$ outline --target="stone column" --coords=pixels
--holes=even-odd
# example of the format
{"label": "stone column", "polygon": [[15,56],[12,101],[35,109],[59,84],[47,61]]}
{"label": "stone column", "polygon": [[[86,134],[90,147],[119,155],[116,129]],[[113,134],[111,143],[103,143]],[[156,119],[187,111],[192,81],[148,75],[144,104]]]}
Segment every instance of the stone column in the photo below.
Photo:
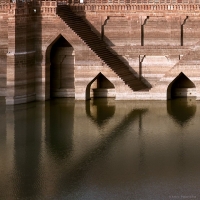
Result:
{"label": "stone column", "polygon": [[31,13],[28,13],[28,9],[26,4],[24,4],[24,7],[17,8],[17,6],[13,8],[14,11],[8,14],[8,42],[7,65],[7,85],[6,100],[6,104],[17,104],[24,103],[35,100],[35,88],[34,59],[35,55],[34,46],[34,21],[32,17]]}
{"label": "stone column", "polygon": [[50,64],[51,66],[50,59],[50,52],[42,50],[41,54],[39,53],[36,54],[39,55],[40,59],[36,58],[36,94],[36,100],[44,101],[50,99]]}

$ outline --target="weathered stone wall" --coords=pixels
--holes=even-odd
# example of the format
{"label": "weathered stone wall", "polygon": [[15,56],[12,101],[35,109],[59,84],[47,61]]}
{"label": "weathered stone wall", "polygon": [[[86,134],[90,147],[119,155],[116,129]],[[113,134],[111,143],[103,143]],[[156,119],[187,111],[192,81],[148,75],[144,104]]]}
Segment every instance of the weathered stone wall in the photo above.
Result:
{"label": "weathered stone wall", "polygon": [[[71,97],[75,97],[76,99],[83,100],[90,98],[90,87],[92,83],[100,72],[115,86],[118,94],[115,96],[120,96],[120,94],[131,90],[123,82],[110,68],[106,66],[103,62],[81,39],[74,31],[70,28],[54,13],[47,12],[43,14],[36,17],[36,27],[37,32],[36,39],[36,69],[36,99],[41,100],[49,99],[51,94],[50,88],[54,87],[57,88],[57,92],[53,96]],[[57,82],[53,86],[49,83],[51,83],[51,77],[56,75],[51,67],[52,65],[56,66],[60,65],[57,63],[62,62],[61,56],[58,61],[56,57],[62,55],[57,51],[54,59],[52,59],[51,51],[54,45],[59,39],[60,37],[64,37],[67,42],[72,46],[73,50],[73,56],[65,61],[68,62],[62,64],[64,70],[62,73],[63,79],[61,80],[63,89],[61,89],[58,82],[60,82],[60,78],[55,78]],[[76,60],[74,64],[71,63],[72,59]],[[74,72],[74,78],[73,76],[69,74]],[[68,65],[69,69],[64,69]],[[72,67],[74,67],[73,72],[72,71]],[[71,82],[74,81],[74,84]],[[59,73],[57,69],[57,73]]]}
{"label": "weathered stone wall", "polygon": [[143,38],[144,42],[144,45],[163,45],[180,46],[181,36],[180,31],[180,17],[174,16],[173,17],[169,16],[159,17],[161,16],[149,16],[145,21],[143,27],[144,25],[144,34]]}
{"label": "weathered stone wall", "polygon": [[6,96],[6,100],[7,104],[23,103],[35,100],[35,57],[34,38],[35,34],[34,23],[34,17],[32,14],[32,9],[31,5],[23,5],[23,7],[15,7],[10,10],[8,16],[8,42],[7,65],[7,77]]}
{"label": "weathered stone wall", "polygon": [[200,27],[199,23],[200,19],[200,16],[188,16],[188,19],[186,19],[185,24],[183,26],[183,39],[184,37],[183,45],[195,45],[198,41],[199,43]]}
{"label": "weathered stone wall", "polygon": [[7,63],[7,55],[6,57],[8,46],[8,30],[7,32],[8,26],[8,22],[7,13],[4,13],[0,12],[0,96],[5,96],[6,86],[6,75],[7,69],[6,71]]}
{"label": "weathered stone wall", "polygon": [[[108,67],[102,59],[92,51],[90,47],[56,14],[56,2],[52,1],[42,1],[37,4],[37,6],[29,4],[16,8],[11,6],[8,12],[2,12],[0,16],[0,34],[1,38],[0,49],[0,96],[6,96],[7,104],[23,103],[35,100],[46,100],[52,97],[74,97],[78,100],[83,100],[88,99],[92,96],[110,96],[115,96],[116,99],[165,99],[170,98],[170,88],[173,81],[180,73],[184,73],[195,85],[195,94],[198,100],[200,97],[200,77],[199,73],[200,67],[200,60],[199,53],[200,45],[199,41],[200,29],[200,12],[192,7],[181,7],[186,10],[168,10],[163,7],[156,7],[157,10],[148,9],[139,7],[123,7],[116,5],[108,10],[109,6],[105,7],[89,7],[74,3],[71,7],[77,15],[81,16],[90,24],[91,28],[99,37],[107,43],[109,49],[125,63],[137,78],[141,80],[148,86],[149,90],[136,92],[131,90],[123,81],[112,69]],[[58,47],[54,48],[56,43],[62,37],[72,46],[68,47]],[[98,76],[100,73],[107,78],[109,82],[101,80],[102,87],[97,86],[99,81]],[[124,9],[128,8],[127,13]]]}
{"label": "weathered stone wall", "polygon": [[[181,11],[157,10],[133,11],[134,12],[128,11],[126,12],[117,10],[113,12],[114,9],[109,11],[104,11],[96,7],[96,12],[89,10],[86,13],[88,21],[94,16],[99,16],[99,22],[104,22],[102,24],[104,28],[103,30],[104,40],[111,46],[115,53],[117,55],[142,78],[145,83],[151,87],[149,94],[144,93],[143,99],[148,96],[149,99],[165,99],[170,98],[169,94],[168,87],[177,76],[182,72],[191,80],[195,83],[196,91],[195,96],[199,99],[199,60],[198,56],[200,28],[199,22],[200,18],[199,11]],[[100,26],[99,23],[93,23],[92,24],[98,30]],[[137,94],[134,98],[138,98]],[[101,20],[106,18],[106,21]]]}
{"label": "weathered stone wall", "polygon": [[104,27],[104,40],[111,46],[116,46],[135,45],[141,45],[141,25],[139,16],[132,17],[132,16],[128,17],[124,16],[112,16],[110,17],[109,17],[105,26]]}

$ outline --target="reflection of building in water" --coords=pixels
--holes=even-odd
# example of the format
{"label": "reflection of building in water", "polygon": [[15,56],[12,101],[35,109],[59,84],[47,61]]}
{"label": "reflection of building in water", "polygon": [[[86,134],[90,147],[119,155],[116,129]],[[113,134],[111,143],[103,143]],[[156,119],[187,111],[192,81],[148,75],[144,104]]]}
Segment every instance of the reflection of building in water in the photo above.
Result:
{"label": "reflection of building in water", "polygon": [[87,101],[86,104],[86,112],[88,116],[89,117],[93,120],[100,126],[104,124],[111,118],[112,118],[115,113],[115,102],[113,98],[97,99],[93,98],[92,101]]}
{"label": "reflection of building in water", "polygon": [[57,103],[56,99],[51,101],[46,109],[49,114],[49,115],[45,116],[48,118],[49,122],[46,126],[46,137],[45,141],[50,153],[56,158],[54,159],[63,159],[70,155],[70,154],[73,149],[73,143],[74,121],[74,101],[73,99],[69,100],[64,99],[60,99]]}
{"label": "reflection of building in water", "polygon": [[176,122],[182,126],[186,123],[190,121],[195,115],[196,111],[196,103],[195,98],[180,98],[176,99],[167,101],[167,111],[168,113],[172,118],[176,120]]}
{"label": "reflection of building in water", "polygon": [[[72,169],[72,167],[64,173],[59,183],[63,186],[70,181],[74,181],[74,184],[80,184],[82,179],[92,166],[92,163],[107,155],[108,151],[113,148],[118,140],[125,137],[124,136],[126,132],[132,125],[139,126],[138,121],[139,115],[144,113],[148,110],[139,108],[135,108],[134,105],[129,102],[128,105],[124,105],[121,101],[115,109],[111,116],[107,117],[106,115],[104,116],[107,121],[102,128],[101,124],[103,117],[101,112],[96,112],[94,116],[87,113],[87,118],[85,118],[85,114],[83,109],[79,109],[79,105],[80,107],[82,103],[76,102],[76,106],[75,113],[76,117],[74,123],[73,147],[76,151],[74,156],[76,159]],[[105,113],[108,105],[104,105],[106,99],[100,100],[93,100],[90,110],[93,106],[97,107],[96,109],[100,111],[101,108]],[[108,102],[113,106],[114,101]]]}
{"label": "reflection of building in water", "polygon": [[[199,172],[200,161],[198,152],[200,139],[199,130],[199,119],[197,116],[199,109],[194,106],[199,106],[197,102],[187,99],[176,99],[167,105],[166,102],[146,101],[128,102],[115,101],[106,99],[93,99],[90,103],[88,112],[87,104],[83,101],[78,101],[62,99],[57,99],[44,103],[33,103],[21,106],[7,107],[5,120],[3,113],[0,113],[0,118],[6,122],[6,134],[0,134],[1,139],[0,154],[5,160],[0,163],[0,186],[4,185],[9,189],[2,192],[2,187],[0,187],[1,194],[7,195],[14,194],[22,198],[29,197],[33,194],[44,197],[48,196],[60,197],[71,192],[77,195],[77,190],[82,194],[79,189],[91,190],[91,185],[101,190],[102,186],[111,186],[119,192],[119,188],[126,191],[127,185],[135,188],[142,194],[147,188],[152,188],[152,184],[155,182],[160,184],[164,180],[162,187],[166,189],[166,184],[171,184],[171,181],[175,175],[175,182],[180,181],[180,186],[186,180],[191,183],[189,178],[194,173]],[[179,113],[183,108],[188,109],[191,124],[190,126],[176,126],[177,122],[175,110]],[[106,111],[109,106],[108,115],[100,113],[100,110]],[[179,119],[179,125],[181,121],[185,125],[187,120]],[[104,118],[107,123],[101,124]],[[188,177],[185,172],[189,172]]]}
{"label": "reflection of building in water", "polygon": [[[10,160],[10,163],[12,163],[12,168],[9,169],[11,174],[12,173],[16,175],[11,176],[11,180],[12,186],[11,191],[16,193],[19,198],[29,197],[35,194],[40,193],[40,189],[38,186],[38,179],[40,176],[40,168],[41,154],[42,138],[42,129],[41,110],[41,106],[39,102],[36,107],[36,104],[16,105],[13,107],[6,107],[7,127],[7,143],[11,145],[9,148],[11,153],[13,154],[7,155]],[[39,119],[38,121],[35,119]]]}

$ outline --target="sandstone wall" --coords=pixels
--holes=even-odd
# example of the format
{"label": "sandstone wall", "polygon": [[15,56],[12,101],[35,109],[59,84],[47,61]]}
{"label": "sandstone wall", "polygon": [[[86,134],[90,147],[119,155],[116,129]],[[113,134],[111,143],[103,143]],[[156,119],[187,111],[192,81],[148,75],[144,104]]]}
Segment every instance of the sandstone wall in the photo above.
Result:
{"label": "sandstone wall", "polygon": [[184,27],[183,30],[183,36],[184,38],[183,45],[195,45],[198,41],[199,43],[200,27],[199,23],[200,21],[200,17],[198,16],[199,17],[193,16],[188,16],[188,18],[185,23],[183,27]]}
{"label": "sandstone wall", "polygon": [[6,94],[6,103],[8,104],[23,103],[35,100],[35,68],[34,70],[35,62],[35,57],[34,40],[35,30],[34,17],[32,14],[32,7],[29,7],[29,5],[25,5],[21,8],[12,7],[14,8],[9,11],[8,18],[8,43],[7,66],[7,80],[6,85],[7,83]]}
{"label": "sandstone wall", "polygon": [[7,61],[7,56],[6,56],[8,48],[8,30],[7,32],[8,26],[8,22],[7,13],[1,13],[0,11],[0,96],[5,96],[6,86],[6,75],[7,69],[6,71]]}
{"label": "sandstone wall", "polygon": [[181,33],[180,26],[180,17],[175,17],[177,16],[172,17],[166,16],[162,17],[156,16],[157,17],[152,16],[148,16],[150,17],[146,18],[143,27],[144,25],[144,34],[143,38],[144,42],[144,45],[165,45],[180,46],[181,36],[180,31]]}
{"label": "sandstone wall", "polygon": [[[108,84],[102,89],[112,89],[111,96],[115,96],[118,99],[167,99],[168,87],[178,75],[182,72],[195,84],[197,100],[200,96],[200,90],[199,65],[200,61],[199,54],[200,16],[199,11],[178,11],[180,12],[159,10],[132,11],[131,9],[127,11],[119,10],[115,12],[107,10],[92,11],[88,10],[74,9],[74,12],[81,16],[90,24],[91,28],[98,36],[108,44],[108,48],[125,63],[137,78],[142,79],[151,90],[137,93],[131,90],[114,71],[109,68],[68,25],[56,15],[56,2],[47,2],[43,1],[36,9],[33,14],[34,7],[24,7],[22,11],[21,8],[9,13],[1,13],[0,22],[0,34],[1,38],[0,49],[0,95],[5,95],[7,104],[24,103],[28,101],[49,99],[51,95],[57,97],[74,97],[80,100],[84,100],[91,97],[91,89],[101,89],[97,86],[98,78],[100,73],[108,79],[112,86]],[[57,42],[62,36],[72,47],[58,47],[52,55],[52,49]],[[102,84],[106,83],[102,80]]]}
{"label": "sandstone wall", "polygon": [[[136,11],[131,13],[131,11],[124,12],[119,10],[115,12],[111,11],[104,11],[101,9],[95,12],[87,11],[86,14],[88,20],[92,19],[92,16],[99,16],[98,23],[91,23],[95,28],[101,30],[101,34],[106,42],[121,59],[142,78],[145,83],[151,87],[150,93],[153,92],[150,99],[167,99],[167,88],[178,75],[182,72],[191,80],[195,82],[195,86],[198,90],[200,80],[198,76],[199,65],[198,67],[199,60],[198,56],[200,28],[199,22],[200,20],[200,16],[198,12],[190,11],[152,11],[148,10],[144,11]],[[101,23],[103,28],[99,29]],[[198,91],[195,96],[199,96]]]}
{"label": "sandstone wall", "polygon": [[117,16],[111,16],[107,21],[106,25],[104,27],[104,40],[111,46],[115,46],[134,45],[141,45],[141,33],[140,35],[141,29],[141,25],[139,16],[135,17]]}
{"label": "sandstone wall", "polygon": [[[116,74],[107,66],[103,62],[81,39],[78,35],[61,20],[57,15],[50,13],[45,13],[42,15],[38,15],[36,18],[36,28],[37,32],[36,37],[36,79],[36,98],[39,100],[43,100],[51,98],[50,88],[56,88],[56,93],[55,91],[54,96],[71,97],[75,97],[76,99],[83,100],[90,98],[90,87],[92,83],[96,79],[98,74],[101,73],[117,88],[117,93],[119,94],[130,90]],[[68,55],[62,50],[56,50],[55,55],[51,54],[53,46],[58,41],[61,36],[72,46],[73,50],[72,54]],[[62,79],[59,78],[59,64],[63,61],[62,66]],[[55,83],[51,82],[51,77],[55,75]],[[63,60],[63,55],[67,55],[67,57]],[[59,86],[60,82],[62,83],[62,87]],[[53,55],[56,57],[52,59]],[[50,67],[53,65],[54,69]],[[74,60],[74,63],[71,62]]]}

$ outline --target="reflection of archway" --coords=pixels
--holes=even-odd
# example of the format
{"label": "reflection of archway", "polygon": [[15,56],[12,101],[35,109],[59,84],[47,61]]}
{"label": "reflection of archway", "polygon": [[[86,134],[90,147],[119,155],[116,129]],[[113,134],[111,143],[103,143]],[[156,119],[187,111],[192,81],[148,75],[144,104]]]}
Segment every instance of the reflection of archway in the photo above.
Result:
{"label": "reflection of archway", "polygon": [[47,148],[50,152],[57,160],[60,159],[66,159],[71,153],[73,149],[73,142],[74,122],[74,111],[75,103],[73,99],[56,99],[52,100],[47,104],[48,116],[48,129],[47,127],[45,134],[46,132],[45,142],[47,146]]}
{"label": "reflection of archway", "polygon": [[113,84],[101,73],[100,73],[87,85],[86,92],[86,99],[90,99],[90,97],[95,97],[93,98],[102,97],[115,97],[115,88]]}
{"label": "reflection of archway", "polygon": [[91,100],[93,101],[86,101],[86,112],[87,116],[91,118],[94,122],[96,122],[98,126],[104,125],[106,123],[112,118],[115,112],[115,103],[114,99],[110,99],[104,98],[101,99],[95,98]]}
{"label": "reflection of archway", "polygon": [[167,91],[167,99],[171,99],[179,97],[196,97],[196,88],[194,84],[185,74],[181,72],[169,85]]}
{"label": "reflection of archway", "polygon": [[50,93],[51,97],[74,97],[74,50],[70,43],[61,35],[56,41],[53,45],[51,49],[50,58],[51,65],[50,70]]}
{"label": "reflection of archway", "polygon": [[167,101],[167,111],[170,116],[180,125],[182,126],[189,121],[195,116],[196,110],[196,100],[193,98],[178,98],[180,99],[175,99]]}

